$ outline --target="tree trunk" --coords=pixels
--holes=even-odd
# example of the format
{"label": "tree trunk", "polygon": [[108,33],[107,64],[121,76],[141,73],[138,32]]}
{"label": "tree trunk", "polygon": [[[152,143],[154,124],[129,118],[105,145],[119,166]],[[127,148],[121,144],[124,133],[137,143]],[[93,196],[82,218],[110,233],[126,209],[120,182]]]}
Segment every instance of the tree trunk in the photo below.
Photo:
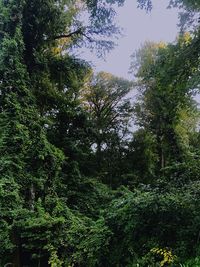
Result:
{"label": "tree trunk", "polygon": [[13,243],[15,247],[13,253],[13,258],[12,262],[13,262],[12,266],[15,267],[21,267],[21,255],[20,246],[20,242],[16,229],[13,229],[13,233],[12,237]]}
{"label": "tree trunk", "polygon": [[35,189],[33,184],[31,184],[30,191],[30,199],[29,197],[30,208],[33,212],[34,210],[35,196]]}
{"label": "tree trunk", "polygon": [[158,149],[159,163],[159,169],[161,169],[165,167],[165,156],[163,148],[163,137],[159,135],[158,137],[157,135],[157,145]]}

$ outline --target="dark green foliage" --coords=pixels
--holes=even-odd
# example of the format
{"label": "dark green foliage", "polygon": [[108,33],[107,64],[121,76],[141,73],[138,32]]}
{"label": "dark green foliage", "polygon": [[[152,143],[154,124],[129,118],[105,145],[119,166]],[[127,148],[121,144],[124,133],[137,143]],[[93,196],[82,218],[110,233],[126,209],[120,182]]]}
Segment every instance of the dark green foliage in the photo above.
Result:
{"label": "dark green foliage", "polygon": [[106,220],[113,233],[113,237],[111,241],[111,250],[109,266],[115,266],[118,262],[122,266],[126,266],[131,262],[137,261],[138,255],[143,255],[155,247],[163,248],[168,247],[172,248],[175,253],[180,256],[185,257],[194,253],[196,248],[198,251],[199,241],[199,233],[198,229],[199,221],[199,182],[189,184],[187,187],[181,189],[177,189],[170,187],[165,193],[161,192],[157,189],[145,189],[132,192],[125,190],[121,191],[121,196],[113,201],[110,207],[107,211]]}
{"label": "dark green foliage", "polygon": [[[1,181],[1,188],[4,201],[1,201],[2,207],[1,211],[2,223],[7,231],[9,230],[10,241],[14,247],[13,255],[14,263],[18,266],[20,260],[18,254],[21,233],[16,228],[15,223],[19,224],[19,218],[22,211],[19,209],[26,209],[35,210],[35,203],[40,195],[44,201],[46,196],[53,189],[63,158],[62,152],[48,142],[43,128],[42,123],[34,103],[34,98],[30,90],[30,80],[25,66],[23,63],[23,57],[24,47],[21,32],[21,20],[15,17],[15,23],[11,20],[7,27],[12,27],[12,31],[8,31],[1,43],[1,53],[0,57],[1,65],[0,71],[1,87],[1,107],[0,122],[1,128],[0,143],[1,167],[0,171]],[[17,16],[11,12],[16,9],[19,14],[22,7],[16,0],[16,6],[11,4],[4,7],[9,16]],[[10,246],[8,242],[1,246],[1,253],[9,250]],[[6,210],[4,200],[8,205]],[[6,237],[8,240],[8,233]]]}
{"label": "dark green foliage", "polygon": [[[89,205],[87,197],[80,192],[84,190],[84,176],[80,175],[79,164],[83,166],[83,155],[87,155],[91,150],[87,140],[87,119],[78,99],[79,91],[90,68],[86,63],[63,54],[56,40],[58,35],[66,34],[67,27],[70,28],[75,15],[65,11],[65,1],[57,5],[52,1],[6,1],[1,3],[0,8],[1,17],[0,68],[0,99],[1,103],[0,112],[0,175],[1,179],[0,188],[1,213],[0,217],[1,245],[0,252],[3,265],[10,261],[16,266],[29,265],[33,266],[38,265],[47,266],[48,262],[54,263],[54,257],[58,257],[57,261],[94,266],[101,258],[100,250],[109,238],[110,232],[105,225],[103,218],[94,221],[79,213],[70,211],[68,205],[96,219],[99,213],[95,206],[108,202],[110,197],[106,186],[96,183],[100,190],[88,180],[86,192],[90,192],[89,183],[94,192]],[[71,197],[73,188],[76,189],[74,202]],[[102,29],[102,34],[106,34],[106,29]],[[103,203],[98,205],[99,200]],[[60,52],[56,52],[57,47]]]}
{"label": "dark green foliage", "polygon": [[[138,80],[136,85],[141,88],[141,96],[134,108],[134,116],[140,128],[133,133],[131,125],[133,110],[131,102],[127,96],[134,83],[103,72],[93,76],[91,67],[88,63],[68,54],[70,48],[83,45],[99,49],[103,47],[108,50],[113,44],[110,40],[103,40],[118,33],[117,27],[113,23],[114,13],[113,4],[123,5],[123,0],[103,1],[90,1],[14,0],[0,2],[0,267],[9,263],[16,267],[28,266],[75,267],[103,267],[164,266],[174,266],[179,262],[186,262],[186,266],[198,266],[199,258],[200,195],[199,172],[200,135],[198,129],[199,113],[191,92],[199,89],[199,33],[197,29],[193,35],[182,34],[175,44],[164,45],[148,44],[136,55],[137,61],[134,65]],[[158,248],[169,255],[171,251],[177,255],[176,261],[161,263],[161,255],[155,255]],[[172,5],[184,5],[193,11],[198,11],[198,2],[189,1],[172,1]],[[150,10],[152,6],[150,1],[137,1],[140,7]],[[79,19],[85,10],[89,15],[85,23]]]}
{"label": "dark green foliage", "polygon": [[156,177],[156,167],[158,163],[158,155],[157,151],[156,140],[154,136],[145,129],[140,128],[142,129],[137,130],[133,135],[133,137],[129,145],[124,162],[127,166],[127,170],[130,172],[126,174],[128,184],[133,186],[134,185],[138,185],[138,183],[149,183],[153,182],[154,184]]}

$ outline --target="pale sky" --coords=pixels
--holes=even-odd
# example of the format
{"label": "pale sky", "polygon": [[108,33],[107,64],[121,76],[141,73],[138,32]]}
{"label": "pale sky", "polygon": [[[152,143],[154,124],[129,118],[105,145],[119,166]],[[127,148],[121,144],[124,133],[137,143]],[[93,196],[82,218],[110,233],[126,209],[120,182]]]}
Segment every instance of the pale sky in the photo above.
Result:
{"label": "pale sky", "polygon": [[177,25],[178,21],[178,11],[175,9],[167,9],[168,0],[153,0],[154,7],[150,13],[146,13],[146,11],[138,9],[137,6],[136,0],[126,0],[124,6],[116,9],[117,14],[116,21],[119,26],[123,28],[123,33],[125,36],[120,38],[117,42],[117,47],[108,54],[105,61],[96,57],[95,55],[85,50],[81,56],[82,58],[92,62],[95,67],[96,71],[104,71],[109,72],[115,75],[126,78],[131,79],[131,77],[128,73],[130,65],[130,57],[133,52],[137,49],[146,41],[156,41],[173,42],[178,34],[178,29]]}

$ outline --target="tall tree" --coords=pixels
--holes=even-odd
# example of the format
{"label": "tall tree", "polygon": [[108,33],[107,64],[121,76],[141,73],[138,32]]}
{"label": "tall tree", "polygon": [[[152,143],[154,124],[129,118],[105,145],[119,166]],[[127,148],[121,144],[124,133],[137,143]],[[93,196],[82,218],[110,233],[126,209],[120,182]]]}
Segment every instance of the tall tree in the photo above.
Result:
{"label": "tall tree", "polygon": [[[89,68],[87,64],[76,59],[68,56],[66,52],[69,47],[83,41],[93,45],[111,44],[100,40],[90,39],[95,36],[109,36],[116,31],[116,27],[112,24],[113,13],[111,4],[121,1],[114,1],[110,3],[91,1],[86,2],[50,1],[13,0],[0,2],[0,63],[0,160],[1,164],[0,171],[0,187],[1,209],[0,222],[2,235],[1,240],[2,244],[0,250],[2,266],[9,261],[15,266],[21,266],[27,264],[37,264],[44,266],[48,266],[48,258],[52,262],[51,254],[55,255],[59,249],[59,256],[66,261],[72,254],[71,250],[66,253],[66,247],[74,245],[62,238],[67,235],[67,225],[72,225],[80,220],[81,216],[69,215],[66,198],[61,188],[67,183],[62,180],[63,174],[68,171],[63,168],[63,161],[67,156],[73,158],[67,148],[68,144],[78,144],[79,135],[74,136],[75,129],[83,129],[79,124],[84,115],[77,101],[78,89],[81,85],[81,80],[87,73]],[[78,19],[78,14],[86,9],[88,13],[90,24],[86,27]],[[95,224],[88,218],[83,218],[82,228],[78,228],[80,231]],[[57,139],[61,135],[64,128],[66,136],[70,131],[70,139],[65,142]],[[55,130],[56,141],[50,133],[51,129]],[[71,117],[71,111],[75,112]],[[71,123],[74,127],[71,131]],[[8,207],[5,201],[9,202]]]}
{"label": "tall tree", "polygon": [[[83,104],[88,113],[93,129],[92,144],[96,151],[97,162],[101,171],[108,163],[111,165],[106,167],[105,172],[108,172],[108,177],[116,174],[114,170],[118,165],[116,161],[121,152],[122,144],[128,137],[132,113],[132,106],[128,95],[130,92],[132,87],[132,83],[124,79],[116,77],[108,73],[101,72],[94,76],[90,80],[86,85],[86,87],[82,94]],[[115,154],[116,158],[108,162],[107,155],[110,160],[114,155]]]}
{"label": "tall tree", "polygon": [[182,161],[186,151],[182,151],[182,147],[180,144],[176,127],[180,122],[180,111],[186,107],[191,108],[192,103],[189,93],[191,89],[189,81],[191,76],[195,71],[193,62],[187,59],[187,70],[183,67],[180,66],[180,62],[184,57],[183,53],[190,45],[192,41],[191,37],[186,34],[178,40],[178,43],[174,45],[169,45],[157,44],[159,45],[151,44],[146,46],[138,52],[137,57],[140,57],[138,70],[139,86],[143,93],[142,101],[136,105],[136,113],[138,114],[139,124],[147,129],[155,135],[157,140],[157,147],[159,156],[160,168],[162,168],[174,161],[180,162]]}
{"label": "tall tree", "polygon": [[[40,197],[45,204],[45,198],[53,189],[63,157],[61,152],[48,142],[43,128],[43,124],[37,112],[34,99],[30,89],[30,81],[26,66],[23,59],[24,53],[24,46],[22,34],[22,11],[25,4],[21,1],[14,1],[10,2],[2,3],[0,7],[3,23],[1,25],[5,34],[2,38],[1,43],[1,54],[0,58],[1,62],[0,74],[1,86],[1,111],[0,115],[1,133],[0,139],[1,141],[0,151],[1,171],[1,184],[6,193],[8,185],[14,192],[9,196],[12,201],[16,200],[21,203],[21,208],[34,212],[35,208],[35,204]],[[20,257],[20,234],[17,229],[15,222],[19,220],[20,214],[18,211],[19,207],[17,205],[16,211],[10,210],[6,216],[2,213],[3,218],[9,225],[11,233],[11,241],[14,245],[13,262],[14,266],[21,266]],[[1,250],[5,249],[1,246]]]}

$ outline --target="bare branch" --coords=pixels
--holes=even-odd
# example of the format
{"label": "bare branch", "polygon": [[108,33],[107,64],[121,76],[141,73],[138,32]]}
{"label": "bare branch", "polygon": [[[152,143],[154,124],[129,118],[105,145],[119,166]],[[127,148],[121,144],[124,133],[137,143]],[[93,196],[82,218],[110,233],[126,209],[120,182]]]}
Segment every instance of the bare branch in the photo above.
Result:
{"label": "bare branch", "polygon": [[54,40],[65,38],[69,38],[75,35],[79,35],[83,34],[83,28],[80,28],[75,31],[71,32],[67,34],[64,34],[53,37]]}
{"label": "bare branch", "polygon": [[56,36],[55,36],[51,39],[56,40],[64,38],[69,38],[75,36],[79,36],[77,35],[83,36],[88,39],[89,42],[94,42],[94,40],[86,33],[84,28],[78,28],[77,30],[69,33]]}

